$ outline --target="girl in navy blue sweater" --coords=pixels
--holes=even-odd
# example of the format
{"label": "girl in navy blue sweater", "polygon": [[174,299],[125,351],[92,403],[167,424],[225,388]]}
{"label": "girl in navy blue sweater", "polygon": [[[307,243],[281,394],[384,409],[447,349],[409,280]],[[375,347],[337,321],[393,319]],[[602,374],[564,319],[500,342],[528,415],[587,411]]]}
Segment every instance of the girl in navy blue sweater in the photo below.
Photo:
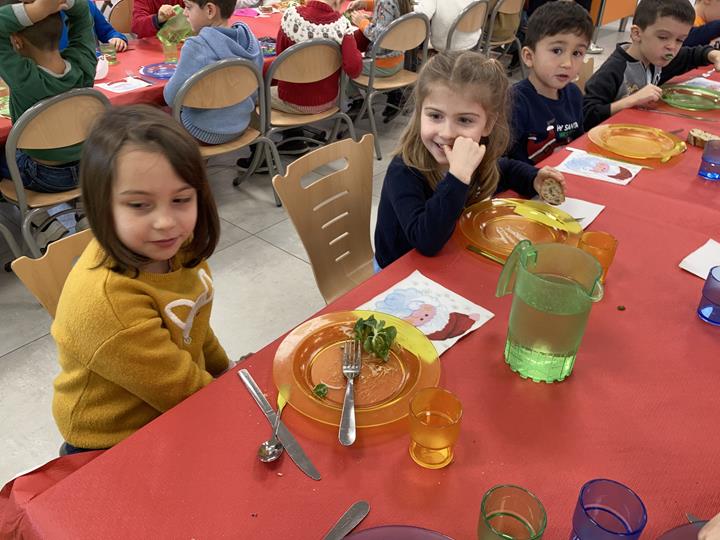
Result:
{"label": "girl in navy blue sweater", "polygon": [[414,248],[428,256],[436,254],[449,239],[465,206],[488,198],[496,193],[510,189],[528,198],[536,195],[545,180],[552,177],[564,184],[562,174],[549,167],[538,169],[526,163],[501,157],[508,145],[510,137],[507,117],[508,101],[508,81],[503,68],[498,62],[473,51],[441,53],[433,57],[422,69],[415,88],[415,108],[413,116],[401,139],[400,149],[388,167],[381,194],[375,237],[376,260],[381,269]]}

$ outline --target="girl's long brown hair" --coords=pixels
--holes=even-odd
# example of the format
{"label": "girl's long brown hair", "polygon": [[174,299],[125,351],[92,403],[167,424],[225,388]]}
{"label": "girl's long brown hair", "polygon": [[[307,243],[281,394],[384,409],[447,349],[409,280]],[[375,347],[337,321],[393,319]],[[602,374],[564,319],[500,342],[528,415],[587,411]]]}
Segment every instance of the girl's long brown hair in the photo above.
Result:
{"label": "girl's long brown hair", "polygon": [[194,267],[213,253],[219,239],[220,229],[216,205],[208,181],[204,162],[197,143],[182,126],[165,113],[156,108],[144,105],[111,108],[98,119],[83,146],[80,168],[80,183],[84,208],[91,228],[105,255],[99,265],[108,264],[113,271],[137,275],[138,269],[149,262],[148,258],[132,251],[121,242],[116,233],[112,205],[112,189],[118,158],[125,149],[135,147],[146,151],[160,153],[167,159],[179,177],[197,191],[197,219],[191,240],[183,248],[184,259],[182,263],[183,267]]}
{"label": "girl's long brown hair", "polygon": [[508,122],[508,80],[500,63],[475,52],[467,51],[452,51],[437,54],[425,64],[420,73],[414,91],[414,111],[410,123],[403,133],[397,154],[401,155],[406,165],[418,169],[425,177],[433,191],[443,176],[436,161],[424,145],[420,136],[420,128],[423,103],[432,89],[442,85],[468,98],[474,99],[481,105],[494,128],[483,143],[487,146],[484,158],[473,174],[468,195],[468,204],[486,199],[494,194],[499,180],[497,161],[505,151],[509,143],[510,133]]}

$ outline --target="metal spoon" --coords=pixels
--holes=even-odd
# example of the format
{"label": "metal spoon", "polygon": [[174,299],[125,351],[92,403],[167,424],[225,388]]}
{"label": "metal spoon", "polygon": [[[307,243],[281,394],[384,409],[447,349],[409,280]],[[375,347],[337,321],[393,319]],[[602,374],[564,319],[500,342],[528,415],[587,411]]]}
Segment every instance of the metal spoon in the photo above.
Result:
{"label": "metal spoon", "polygon": [[272,436],[269,440],[265,441],[259,446],[257,454],[260,461],[267,463],[277,460],[284,451],[284,447],[277,437],[277,433],[279,428],[281,415],[282,410],[287,402],[286,393],[281,389],[278,394],[277,403],[278,408],[277,410],[275,423],[273,429]]}

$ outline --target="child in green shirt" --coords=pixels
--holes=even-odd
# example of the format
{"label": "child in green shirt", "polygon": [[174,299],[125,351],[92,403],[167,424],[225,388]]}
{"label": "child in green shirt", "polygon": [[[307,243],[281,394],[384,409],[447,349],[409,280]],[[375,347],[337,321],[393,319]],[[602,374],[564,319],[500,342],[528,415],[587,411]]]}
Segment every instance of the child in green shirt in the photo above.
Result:
{"label": "child in green shirt", "polygon": [[[28,109],[41,100],[58,95],[75,88],[92,87],[97,63],[92,19],[87,2],[80,0],[35,0],[28,4],[18,0],[0,0],[0,76],[10,88],[10,113],[13,123]],[[77,187],[81,144],[57,149],[18,151],[16,158],[24,186],[31,190],[45,192],[61,192]],[[69,46],[61,52],[58,47],[63,26],[59,13],[62,9],[66,11],[69,28]],[[0,174],[9,178],[6,162],[0,165]]]}

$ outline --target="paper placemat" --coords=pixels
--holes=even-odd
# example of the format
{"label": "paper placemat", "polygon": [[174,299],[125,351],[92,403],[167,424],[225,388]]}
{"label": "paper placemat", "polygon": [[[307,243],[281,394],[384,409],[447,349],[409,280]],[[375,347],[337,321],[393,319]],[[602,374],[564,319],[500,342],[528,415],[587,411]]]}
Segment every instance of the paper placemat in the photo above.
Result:
{"label": "paper placemat", "polygon": [[148,86],[151,86],[151,84],[141,79],[133,77],[127,77],[119,81],[98,84],[94,85],[114,93],[124,93]]}
{"label": "paper placemat", "polygon": [[705,280],[707,277],[711,268],[720,265],[720,243],[714,240],[710,239],[702,246],[690,254],[681,261],[679,267]]}
{"label": "paper placemat", "polygon": [[418,328],[430,339],[440,355],[456,343],[459,339],[483,325],[493,317],[493,313],[429,279],[418,271],[414,271],[411,275],[356,309],[371,310],[389,314],[402,319]]}
{"label": "paper placemat", "polygon": [[571,152],[569,156],[555,168],[560,171],[579,176],[608,182],[620,185],[627,185],[644,167],[640,165],[636,165],[596,155],[577,149],[564,147]]}

